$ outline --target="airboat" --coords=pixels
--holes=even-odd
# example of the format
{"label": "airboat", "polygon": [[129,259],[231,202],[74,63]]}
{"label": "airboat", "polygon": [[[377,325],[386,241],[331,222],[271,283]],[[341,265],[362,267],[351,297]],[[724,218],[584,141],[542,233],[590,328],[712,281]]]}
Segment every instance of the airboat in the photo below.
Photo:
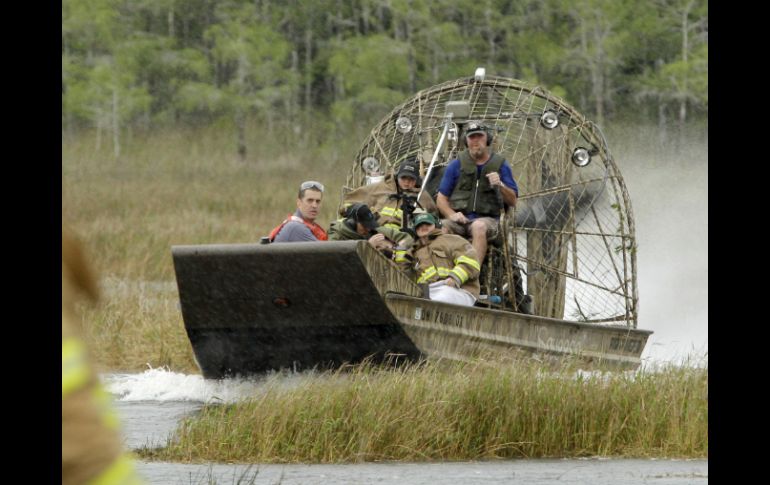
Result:
{"label": "airboat", "polygon": [[568,360],[586,368],[636,369],[651,331],[637,328],[638,306],[634,220],[626,186],[599,127],[549,91],[511,78],[488,76],[480,67],[473,76],[450,81],[422,90],[392,110],[373,129],[353,159],[342,193],[379,179],[407,157],[418,157],[425,190],[435,197],[443,170],[463,148],[463,130],[468,120],[481,120],[494,129],[493,150],[505,156],[511,166],[521,192],[516,206],[501,211],[501,234],[488,250],[481,274],[482,298],[471,308],[429,300],[424,287],[415,283],[390,260],[362,241],[303,243],[179,245],[172,248],[182,316],[198,364],[205,379],[254,374],[281,369],[332,368],[369,359],[380,362],[403,362],[422,358],[498,362],[526,358],[555,363]]}

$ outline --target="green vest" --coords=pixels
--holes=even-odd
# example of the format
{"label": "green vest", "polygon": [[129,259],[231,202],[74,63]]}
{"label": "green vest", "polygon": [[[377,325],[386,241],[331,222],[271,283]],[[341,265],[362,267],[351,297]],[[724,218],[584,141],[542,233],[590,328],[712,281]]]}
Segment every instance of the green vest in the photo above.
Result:
{"label": "green vest", "polygon": [[461,167],[461,173],[456,185],[450,197],[451,206],[456,211],[467,213],[474,212],[482,216],[499,217],[502,202],[501,197],[495,187],[491,186],[486,175],[492,172],[498,172],[505,161],[503,157],[495,152],[482,168],[481,173],[477,177],[477,166],[465,150],[461,152],[459,156]]}

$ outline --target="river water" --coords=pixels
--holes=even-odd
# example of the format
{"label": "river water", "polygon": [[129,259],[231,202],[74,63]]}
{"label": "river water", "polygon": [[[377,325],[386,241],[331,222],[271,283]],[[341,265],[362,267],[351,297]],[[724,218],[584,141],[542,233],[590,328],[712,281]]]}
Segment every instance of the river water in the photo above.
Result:
{"label": "river water", "polygon": [[[238,483],[298,485],[303,484],[384,484],[414,485],[515,483],[540,485],[554,483],[604,485],[627,484],[708,484],[708,460],[637,460],[593,458],[589,459],[550,459],[425,463],[378,463],[331,465],[307,464],[278,465],[184,464],[157,462],[139,462],[139,471],[148,482],[154,484],[234,484]],[[206,381],[199,375],[187,375],[159,369],[152,369],[138,374],[108,374],[101,377],[115,399],[115,406],[121,418],[125,446],[130,449],[164,445],[180,419],[193,414],[207,402],[233,402],[259,393],[262,386],[259,380],[234,379],[218,381]],[[282,376],[284,386],[297,386],[312,375]]]}

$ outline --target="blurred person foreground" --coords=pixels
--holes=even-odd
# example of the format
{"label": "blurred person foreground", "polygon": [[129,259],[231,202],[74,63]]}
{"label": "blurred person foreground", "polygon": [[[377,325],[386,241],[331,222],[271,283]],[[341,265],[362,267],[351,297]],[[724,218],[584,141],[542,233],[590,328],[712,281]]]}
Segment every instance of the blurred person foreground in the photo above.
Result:
{"label": "blurred person foreground", "polygon": [[76,307],[79,300],[86,298],[94,302],[98,299],[98,289],[95,277],[87,263],[80,244],[71,232],[62,226],[62,484],[118,484],[127,485],[144,483],[136,473],[134,461],[130,455],[123,452],[117,417],[111,408],[109,395],[103,388],[89,361],[88,353],[77,324]]}

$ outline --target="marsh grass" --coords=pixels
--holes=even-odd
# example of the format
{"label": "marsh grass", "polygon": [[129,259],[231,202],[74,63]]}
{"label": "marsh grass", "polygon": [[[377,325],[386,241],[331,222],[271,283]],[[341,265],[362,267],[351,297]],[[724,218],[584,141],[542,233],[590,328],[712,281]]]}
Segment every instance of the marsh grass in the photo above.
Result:
{"label": "marsh grass", "polygon": [[434,363],[387,370],[364,364],[325,374],[291,388],[267,382],[263,394],[237,404],[205,406],[198,415],[183,422],[165,448],[139,450],[143,458],[161,460],[239,462],[315,462],[328,463],[397,460],[416,461],[585,456],[664,457],[705,457],[708,449],[708,368],[668,367],[656,370],[621,373],[583,373],[568,369],[548,373],[530,362],[522,362],[501,369],[484,365]]}
{"label": "marsh grass", "polygon": [[119,370],[135,370],[164,367],[173,368],[178,371],[199,372],[183,325],[176,288],[165,284],[141,282],[137,283],[122,280],[106,279],[102,286],[103,299],[97,306],[82,306],[81,312],[84,331],[92,355],[101,371]]}

